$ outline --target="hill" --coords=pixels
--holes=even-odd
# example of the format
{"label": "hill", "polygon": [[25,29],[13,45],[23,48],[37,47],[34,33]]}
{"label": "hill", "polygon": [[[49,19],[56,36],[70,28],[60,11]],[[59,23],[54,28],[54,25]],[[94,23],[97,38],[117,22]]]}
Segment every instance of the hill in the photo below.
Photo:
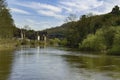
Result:
{"label": "hill", "polygon": [[[101,46],[106,48],[103,48],[107,50],[112,48],[114,44],[115,40],[114,38],[116,33],[119,32],[116,30],[119,30],[120,22],[120,11],[118,6],[115,6],[112,10],[112,11],[106,14],[100,15],[91,15],[93,16],[84,15],[80,18],[81,19],[75,22],[74,21],[67,23],[66,23],[61,26],[45,30],[46,32],[47,30],[48,34],[57,34],[62,33],[64,35],[67,40],[67,41],[66,45],[70,47],[78,47],[83,50],[83,49],[88,50],[102,50],[100,49],[95,49],[96,46],[100,46],[96,44],[97,45],[91,45],[90,41],[95,39],[91,37],[93,37],[97,36],[98,37],[103,37],[104,39],[103,43],[104,42],[105,42],[104,45],[102,44],[99,45],[103,45]],[[95,41],[93,41],[92,44],[95,43]],[[98,40],[100,42],[96,42],[97,43],[101,42]],[[118,41],[117,43],[119,43]],[[114,28],[111,28],[112,27]],[[93,36],[90,36],[91,35]]]}

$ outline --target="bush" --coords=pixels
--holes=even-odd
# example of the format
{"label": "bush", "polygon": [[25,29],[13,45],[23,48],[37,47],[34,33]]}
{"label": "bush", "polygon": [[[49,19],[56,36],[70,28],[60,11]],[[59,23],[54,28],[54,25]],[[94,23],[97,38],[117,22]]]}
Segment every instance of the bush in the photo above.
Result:
{"label": "bush", "polygon": [[97,31],[95,35],[93,34],[89,34],[86,39],[85,38],[82,42],[82,44],[79,44],[79,48],[83,50],[92,51],[102,51],[106,50],[107,46],[106,48],[105,38],[103,36],[103,31],[101,29]]}
{"label": "bush", "polygon": [[59,44],[62,46],[66,46],[67,44],[67,39],[63,39],[61,40],[60,40]]}
{"label": "bush", "polygon": [[28,39],[24,39],[21,41],[21,45],[26,45],[30,44],[30,41],[26,40]]}
{"label": "bush", "polygon": [[118,26],[116,29],[116,32],[114,36],[114,40],[113,45],[109,52],[110,54],[114,54],[118,55],[119,54],[120,56],[120,28]]}
{"label": "bush", "polygon": [[49,42],[50,45],[54,45],[55,46],[59,45],[60,41],[60,39],[56,38],[52,39],[50,39]]}

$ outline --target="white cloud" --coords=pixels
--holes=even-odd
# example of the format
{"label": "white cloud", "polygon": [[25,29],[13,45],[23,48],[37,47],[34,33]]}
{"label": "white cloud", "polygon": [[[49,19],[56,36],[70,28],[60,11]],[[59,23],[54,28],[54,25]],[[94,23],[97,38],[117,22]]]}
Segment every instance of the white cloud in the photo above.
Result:
{"label": "white cloud", "polygon": [[35,23],[35,21],[31,19],[26,19],[27,22],[31,23]]}
{"label": "white cloud", "polygon": [[53,5],[40,3],[41,2],[25,2],[23,3],[16,3],[16,5],[17,5],[29,8],[33,9],[33,10],[39,14],[41,14],[45,16],[50,16],[51,17],[63,19],[65,17],[62,15],[60,15],[62,11],[62,9],[63,8],[59,7]]}
{"label": "white cloud", "polygon": [[55,23],[57,24],[51,24],[55,22],[53,21],[42,21],[40,22],[36,20],[28,18],[28,19],[25,20],[24,23],[20,24],[16,24],[20,26],[21,25],[26,25],[26,23],[30,25],[28,26],[32,29],[37,30],[35,31],[39,30],[42,30],[53,27],[63,24],[63,22],[62,21],[56,22]]}
{"label": "white cloud", "polygon": [[[65,0],[67,1],[62,0],[61,2],[60,0],[60,4],[66,6],[62,8],[66,9],[66,11],[67,9],[69,13],[69,11],[74,12],[74,13],[83,11],[87,10],[101,6],[103,3],[103,1],[93,0],[75,0],[77,1],[73,0]],[[65,8],[68,7],[72,9],[73,10],[68,10],[69,9]]]}
{"label": "white cloud", "polygon": [[41,24],[49,24],[49,22],[39,22],[35,20],[31,19],[26,19],[26,22],[30,24],[38,24],[36,25]]}
{"label": "white cloud", "polygon": [[39,10],[38,13],[46,16],[49,16],[62,19],[65,17],[61,15],[51,11],[45,10]]}
{"label": "white cloud", "polygon": [[[115,5],[119,5],[120,7],[120,0],[56,0],[55,3],[56,1],[55,5],[53,4],[49,4],[40,2],[41,1],[37,0],[38,1],[37,3],[36,0],[31,0],[33,1],[31,2],[28,0],[20,1],[22,0],[6,0],[11,4],[13,5],[10,7],[15,7],[13,8],[12,8],[12,12],[14,12],[24,14],[29,14],[31,13],[36,16],[27,16],[27,18],[25,17],[20,17],[19,18],[23,20],[20,21],[15,21],[21,25],[28,24],[34,29],[44,29],[52,26],[53,27],[58,25],[62,25],[60,24],[64,23],[59,21],[63,21],[64,17],[70,14],[71,13],[78,15],[81,15],[89,13],[93,12],[91,13],[96,14],[102,14],[110,12]],[[19,8],[24,7],[26,10],[29,9],[32,11],[30,13],[26,11],[20,9],[16,9],[19,7]],[[18,15],[14,17],[16,18],[14,19],[16,19],[17,16],[18,18]],[[42,15],[42,17],[38,18],[38,17]],[[25,21],[23,21],[24,18]],[[23,14],[22,16],[24,16]],[[17,5],[17,8],[16,7]],[[47,17],[44,17],[45,16]]]}
{"label": "white cloud", "polygon": [[63,7],[62,8],[66,10],[67,13],[72,13],[83,14],[93,12],[95,14],[102,14],[110,12],[115,5],[119,5],[120,7],[120,0],[62,0],[59,2]]}
{"label": "white cloud", "polygon": [[54,12],[62,12],[62,9],[59,7],[48,4],[44,4],[39,2],[26,2],[22,3],[17,3],[17,5],[18,5],[30,8],[37,10],[45,9],[46,10],[50,10]]}
{"label": "white cloud", "polygon": [[67,7],[63,5],[61,6],[60,4],[60,7],[68,11],[68,12],[72,12],[72,8]]}
{"label": "white cloud", "polygon": [[120,0],[103,0],[103,1],[102,5],[98,7],[95,9],[87,10],[90,12],[97,14],[103,14],[111,12],[113,7],[116,5],[120,6]]}
{"label": "white cloud", "polygon": [[29,15],[30,13],[24,10],[15,8],[10,8],[12,12],[23,14]]}

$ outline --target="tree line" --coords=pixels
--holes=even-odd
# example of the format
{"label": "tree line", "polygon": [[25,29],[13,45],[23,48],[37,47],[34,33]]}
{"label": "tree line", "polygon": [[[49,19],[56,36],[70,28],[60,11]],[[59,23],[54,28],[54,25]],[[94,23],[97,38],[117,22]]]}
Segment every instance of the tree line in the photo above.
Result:
{"label": "tree line", "polygon": [[7,4],[5,0],[0,0],[0,38],[12,38],[15,30],[16,28],[14,22],[14,20],[13,20],[8,8],[7,9]]}
{"label": "tree line", "polygon": [[[43,35],[44,33],[47,34],[47,33],[54,38],[60,38],[60,40],[56,39],[55,40],[55,41],[63,43],[66,46],[74,48],[79,48],[80,50],[95,51],[103,51],[116,54],[119,54],[120,50],[120,11],[119,6],[116,5],[112,10],[112,11],[106,14],[100,15],[85,15],[81,16],[81,18],[77,21],[72,20],[77,16],[72,15],[66,19],[67,23],[65,23],[62,25],[61,26],[49,29],[43,30]],[[21,29],[16,27],[13,20],[8,8],[7,9],[7,4],[5,0],[0,0],[0,39],[4,38],[8,39],[15,38],[20,38],[21,36],[21,31],[27,39],[34,40],[37,38],[37,35],[41,35],[41,31],[27,30],[29,29],[23,28]],[[52,42],[54,41],[53,39]]]}
{"label": "tree line", "polygon": [[44,32],[44,33],[40,31],[36,31],[29,29],[29,27],[30,26],[26,25],[22,28],[21,29],[16,27],[16,24],[15,26],[14,21],[11,14],[10,15],[10,10],[7,6],[7,4],[6,0],[0,0],[0,39],[6,39],[17,38],[21,38],[23,34],[23,36],[24,38],[33,40],[37,39],[37,35],[40,35],[45,33],[46,35],[46,32]]}
{"label": "tree line", "polygon": [[46,30],[46,31],[50,32],[50,34],[56,33],[60,33],[64,34],[67,41],[66,42],[66,46],[74,48],[79,48],[80,50],[91,51],[103,51],[116,54],[119,54],[120,50],[120,11],[119,6],[116,5],[112,10],[112,11],[106,14],[98,15],[85,15],[81,16],[81,18],[77,21],[71,21],[67,23],[66,23],[61,26],[54,28]]}

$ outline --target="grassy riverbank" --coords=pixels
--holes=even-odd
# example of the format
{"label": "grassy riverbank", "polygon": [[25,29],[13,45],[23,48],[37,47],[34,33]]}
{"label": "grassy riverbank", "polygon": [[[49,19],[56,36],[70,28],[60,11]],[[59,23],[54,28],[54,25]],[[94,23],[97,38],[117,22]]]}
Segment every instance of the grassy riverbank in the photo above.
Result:
{"label": "grassy riverbank", "polygon": [[0,50],[7,50],[11,49],[9,50],[14,49],[22,45],[24,45],[37,46],[46,45],[44,42],[35,40],[31,40],[23,39],[25,40],[12,39],[0,39]]}
{"label": "grassy riverbank", "polygon": [[0,50],[10,50],[8,49],[12,50],[10,49],[15,49],[18,44],[18,41],[14,39],[0,39]]}

